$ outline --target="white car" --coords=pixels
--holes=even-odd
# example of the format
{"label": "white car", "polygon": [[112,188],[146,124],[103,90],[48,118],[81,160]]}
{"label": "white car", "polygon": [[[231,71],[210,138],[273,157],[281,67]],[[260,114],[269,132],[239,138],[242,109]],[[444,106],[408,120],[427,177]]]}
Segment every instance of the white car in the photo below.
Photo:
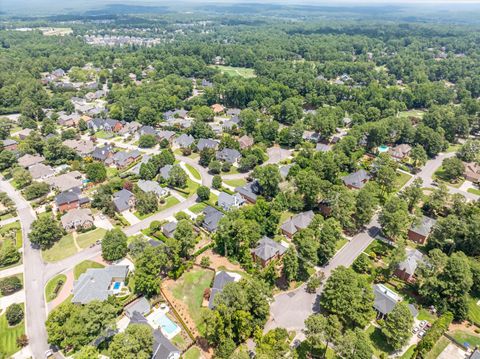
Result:
{"label": "white car", "polygon": [[426,326],[427,322],[426,320],[422,320],[420,323],[420,327],[423,328]]}
{"label": "white car", "polygon": [[417,335],[420,339],[421,338],[425,336],[425,331],[421,330]]}
{"label": "white car", "polygon": [[419,330],[419,328],[418,327],[414,327],[412,331],[413,334],[416,334]]}

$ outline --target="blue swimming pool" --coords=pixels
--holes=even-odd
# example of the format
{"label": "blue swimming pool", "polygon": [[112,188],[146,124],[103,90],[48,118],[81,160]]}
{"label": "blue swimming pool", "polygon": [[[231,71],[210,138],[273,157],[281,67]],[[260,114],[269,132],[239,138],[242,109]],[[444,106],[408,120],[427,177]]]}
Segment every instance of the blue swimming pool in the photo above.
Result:
{"label": "blue swimming pool", "polygon": [[121,282],[115,282],[113,286],[114,291],[115,290],[119,290],[121,286]]}
{"label": "blue swimming pool", "polygon": [[382,145],[378,147],[378,152],[381,153],[387,152],[389,150],[389,146],[383,145]]}
{"label": "blue swimming pool", "polygon": [[172,337],[177,333],[179,332],[179,328],[177,324],[176,324],[171,320],[164,314],[160,312],[153,319],[152,317],[153,322],[158,325],[158,326],[167,337]]}

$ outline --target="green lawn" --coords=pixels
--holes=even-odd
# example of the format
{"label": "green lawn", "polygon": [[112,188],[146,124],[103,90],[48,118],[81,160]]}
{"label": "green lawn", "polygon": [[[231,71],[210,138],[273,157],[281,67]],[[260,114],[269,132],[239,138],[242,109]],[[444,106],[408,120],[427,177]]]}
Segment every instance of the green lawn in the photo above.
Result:
{"label": "green lawn", "polygon": [[213,67],[220,70],[223,74],[226,74],[234,77],[238,77],[249,78],[256,77],[254,69],[250,68],[240,67],[225,66],[219,65],[212,65],[209,67]]}
{"label": "green lawn", "polygon": [[445,177],[444,171],[442,166],[441,165],[433,175],[432,178],[439,182],[442,182],[449,186],[456,188],[458,188],[462,185],[464,181],[463,177],[458,179],[457,182],[452,182],[448,181]]}
{"label": "green lawn", "polygon": [[192,166],[186,163],[185,164],[185,165],[188,170],[193,176],[195,179],[200,180],[201,180],[201,176],[199,172]]}
{"label": "green lawn", "polygon": [[0,239],[5,239],[3,238],[7,232],[13,232],[13,230],[16,230],[15,237],[15,243],[17,248],[21,248],[22,246],[22,234],[20,222],[16,222],[10,223],[0,228]]}
{"label": "green lawn", "polygon": [[[170,196],[166,198],[165,203],[160,205],[158,210],[157,212],[141,215],[138,211],[134,212],[134,215],[141,220],[142,220],[151,216],[154,214],[164,210],[173,206],[181,202],[174,196]],[[182,196],[183,194],[179,192]]]}
{"label": "green lawn", "polygon": [[18,337],[25,333],[25,321],[23,321],[19,324],[13,327],[9,327],[5,314],[0,316],[0,344],[1,352],[6,356],[4,357],[9,357],[13,354],[17,352],[20,348],[17,347],[16,340]]}
{"label": "green lawn", "polygon": [[[59,274],[50,280],[47,284],[45,288],[45,294],[47,302],[49,302],[56,298],[57,295],[56,296],[55,290],[59,281],[63,281],[64,284],[66,280],[66,275],[62,274]],[[57,291],[57,294],[60,292],[61,288]]]}
{"label": "green lawn", "polygon": [[399,358],[402,359],[411,359],[414,353],[414,352],[416,345],[413,345],[408,348],[408,350]]}
{"label": "green lawn", "polygon": [[397,172],[397,175],[395,181],[395,188],[398,189],[402,188],[410,179],[412,176],[406,173],[402,172]]}
{"label": "green lawn", "polygon": [[478,305],[477,304],[478,298],[475,298],[469,297],[468,302],[468,319],[474,322],[479,323],[480,323],[480,306]]}
{"label": "green lawn", "polygon": [[201,357],[201,352],[199,348],[194,346],[192,347],[184,353],[183,358],[186,359],[200,359]]}
{"label": "green lawn", "polygon": [[187,198],[189,197],[196,193],[197,188],[200,186],[199,184],[193,181],[189,178],[187,178],[187,182],[186,187],[181,189],[183,191],[189,192],[187,193],[179,192],[181,196]]}
{"label": "green lawn", "polygon": [[194,269],[184,274],[172,290],[174,297],[186,303],[189,309],[190,315],[194,321],[200,333],[204,334],[205,329],[203,319],[203,312],[209,309],[201,307],[203,299],[204,290],[209,287],[214,276],[213,271],[201,269]]}
{"label": "green lawn", "polygon": [[431,350],[425,357],[425,359],[436,359],[445,349],[449,344],[451,342],[444,336],[442,336],[435,344]]}
{"label": "green lawn", "polygon": [[224,180],[223,182],[227,185],[231,186],[232,187],[239,187],[244,185],[248,182],[244,179],[235,179],[231,180]]}
{"label": "green lawn", "polygon": [[386,256],[389,254],[393,247],[392,247],[385,243],[377,239],[375,239],[366,249],[364,252],[370,255],[374,254],[381,257]]}
{"label": "green lawn", "polygon": [[424,320],[428,321],[428,322],[432,323],[436,320],[436,316],[435,316],[432,314],[426,309],[423,308],[419,310],[419,315],[418,313],[417,319],[421,321]]}
{"label": "green lawn", "polygon": [[95,133],[95,137],[97,137],[99,139],[109,139],[113,137],[113,134],[111,132],[107,132],[102,130]]}
{"label": "green lawn", "polygon": [[336,251],[340,250],[348,241],[346,238],[342,238],[341,240],[337,241],[336,246]]}
{"label": "green lawn", "polygon": [[63,237],[50,248],[42,251],[42,255],[44,260],[48,262],[56,262],[77,253],[77,250],[74,243],[73,237],[71,233],[70,233]]}
{"label": "green lawn", "polygon": [[77,238],[77,242],[80,247],[82,248],[86,248],[97,241],[98,240],[102,240],[104,236],[107,231],[105,229],[101,228],[95,228],[97,229],[88,232],[79,234]]}
{"label": "green lawn", "polygon": [[371,325],[367,328],[366,333],[370,339],[371,340],[374,351],[374,353],[377,357],[381,357],[382,353],[385,353],[388,357],[388,353],[392,352],[394,349],[387,343],[384,335],[382,334],[381,329],[376,327],[372,325]]}
{"label": "green lawn", "polygon": [[203,211],[203,209],[207,206],[206,204],[202,202],[203,203],[198,203],[190,207],[189,210],[194,213],[197,214]]}
{"label": "green lawn", "polygon": [[480,190],[478,189],[473,188],[469,188],[468,190],[467,188],[467,192],[477,195],[480,195]]}
{"label": "green lawn", "polygon": [[402,118],[416,117],[423,118],[425,111],[421,110],[409,110],[407,111],[400,111],[397,116],[397,117]]}
{"label": "green lawn", "polygon": [[471,347],[480,346],[480,335],[476,335],[471,333],[465,332],[461,330],[457,330],[449,334],[459,342],[463,344],[464,343],[468,343]]}
{"label": "green lawn", "polygon": [[81,274],[82,274],[88,270],[86,269],[93,268],[104,268],[104,265],[93,261],[87,260],[86,260],[74,266],[74,279],[77,280]]}
{"label": "green lawn", "polygon": [[106,167],[107,175],[108,178],[112,178],[116,176],[118,174],[118,170],[116,168],[112,167]]}
{"label": "green lawn", "polygon": [[458,152],[462,146],[461,144],[453,144],[449,145],[449,146],[446,151],[448,153],[454,152]]}

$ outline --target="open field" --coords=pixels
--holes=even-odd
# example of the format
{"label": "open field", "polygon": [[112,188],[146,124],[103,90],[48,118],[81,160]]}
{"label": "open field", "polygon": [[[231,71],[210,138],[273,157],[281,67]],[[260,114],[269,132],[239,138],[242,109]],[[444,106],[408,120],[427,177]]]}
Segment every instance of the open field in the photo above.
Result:
{"label": "open field", "polygon": [[251,78],[256,77],[254,69],[242,67],[223,66],[221,65],[213,65],[209,66],[218,69],[224,74],[226,74],[235,77],[237,76],[245,78]]}
{"label": "open field", "polygon": [[425,111],[421,110],[410,110],[406,111],[400,111],[397,116],[397,117],[401,118],[405,118],[414,117],[423,118]]}

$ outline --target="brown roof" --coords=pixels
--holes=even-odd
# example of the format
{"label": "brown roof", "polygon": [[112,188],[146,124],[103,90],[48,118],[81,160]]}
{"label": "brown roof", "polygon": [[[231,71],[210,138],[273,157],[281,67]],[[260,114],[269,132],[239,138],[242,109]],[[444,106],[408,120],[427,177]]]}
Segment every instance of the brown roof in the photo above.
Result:
{"label": "brown roof", "polygon": [[254,142],[253,138],[250,137],[246,135],[245,135],[241,137],[240,137],[238,141],[240,145],[241,148],[244,149],[252,146]]}
{"label": "brown roof", "polygon": [[223,106],[220,104],[213,104],[211,107],[211,108],[215,113],[219,113],[224,111],[224,106]]}

